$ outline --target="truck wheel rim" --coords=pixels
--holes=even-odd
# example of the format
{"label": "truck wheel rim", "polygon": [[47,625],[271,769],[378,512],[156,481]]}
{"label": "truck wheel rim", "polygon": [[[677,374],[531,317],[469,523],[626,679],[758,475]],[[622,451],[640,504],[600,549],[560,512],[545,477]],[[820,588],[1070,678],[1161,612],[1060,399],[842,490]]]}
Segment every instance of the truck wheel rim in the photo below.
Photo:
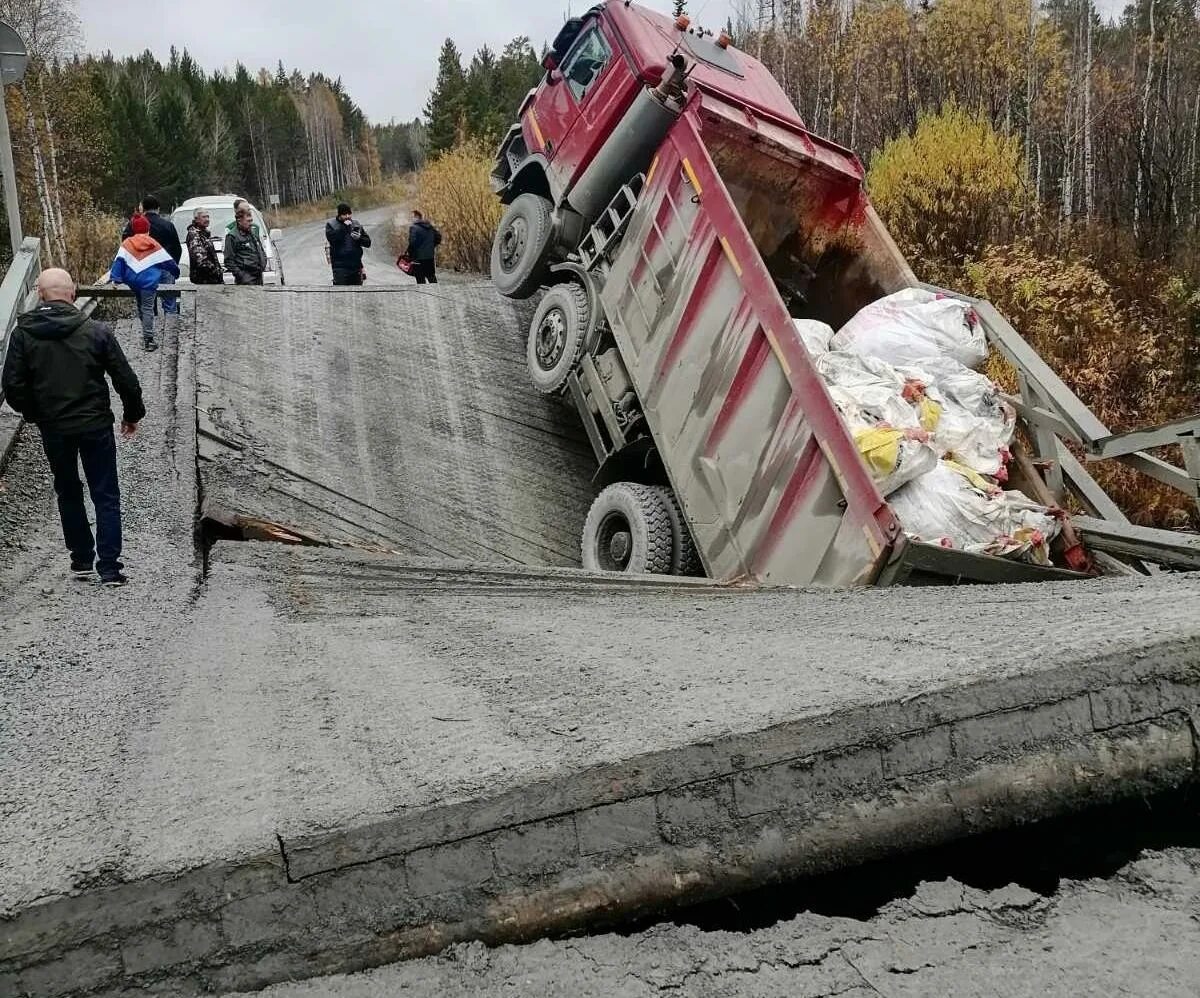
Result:
{"label": "truck wheel rim", "polygon": [[528,229],[524,219],[518,217],[513,219],[504,231],[501,239],[500,256],[502,266],[506,272],[511,272],[518,265],[523,257],[528,237]]}
{"label": "truck wheel rim", "polygon": [[609,513],[602,521],[596,534],[596,548],[597,562],[602,570],[621,572],[628,570],[632,554],[633,545],[630,525],[623,514],[615,511]]}
{"label": "truck wheel rim", "polygon": [[542,370],[549,372],[553,370],[560,361],[565,347],[566,337],[566,317],[561,309],[553,308],[548,311],[539,324],[535,349],[538,363]]}

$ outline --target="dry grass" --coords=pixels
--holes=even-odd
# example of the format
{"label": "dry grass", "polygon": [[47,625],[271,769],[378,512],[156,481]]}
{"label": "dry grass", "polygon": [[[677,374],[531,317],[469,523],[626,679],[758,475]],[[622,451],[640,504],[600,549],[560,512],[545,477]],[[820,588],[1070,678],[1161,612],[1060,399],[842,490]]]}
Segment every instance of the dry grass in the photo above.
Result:
{"label": "dry grass", "polygon": [[65,238],[67,249],[66,267],[80,284],[91,284],[107,272],[121,243],[121,233],[127,220],[117,215],[93,213],[71,216],[65,220]]}
{"label": "dry grass", "polygon": [[264,214],[271,227],[284,227],[331,218],[335,213],[337,204],[344,201],[358,211],[391,205],[407,205],[412,203],[414,184],[413,178],[408,175],[389,179],[376,186],[350,188],[316,201],[304,204],[285,206],[275,211],[264,209]]}
{"label": "dry grass", "polygon": [[[439,261],[442,266],[454,270],[484,273],[488,272],[493,234],[502,212],[502,206],[491,190],[488,178],[493,158],[491,150],[479,144],[471,143],[447,152],[431,163],[417,175],[415,204],[441,231],[443,240],[439,250]],[[393,246],[398,254],[407,246],[407,223],[399,223],[393,227]]]}

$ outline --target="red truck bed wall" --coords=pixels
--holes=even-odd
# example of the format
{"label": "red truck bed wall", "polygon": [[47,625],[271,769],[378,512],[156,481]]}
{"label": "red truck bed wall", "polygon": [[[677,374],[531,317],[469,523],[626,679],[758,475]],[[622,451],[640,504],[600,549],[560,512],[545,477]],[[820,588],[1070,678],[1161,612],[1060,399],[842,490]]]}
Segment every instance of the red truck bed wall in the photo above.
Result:
{"label": "red truck bed wall", "polygon": [[[854,585],[872,582],[900,531],[879,494],[803,346],[746,225],[708,150],[711,143],[728,163],[737,143],[742,162],[788,154],[806,157],[808,181],[821,175],[846,187],[845,162],[824,170],[821,151],[797,134],[771,136],[761,128],[720,122],[727,109],[701,114],[701,101],[694,101],[661,148],[602,293],[603,304],[710,576],[723,581],[744,577],[780,584]],[[872,253],[878,221],[860,205],[852,220],[845,213],[836,223],[856,226],[867,234],[865,254]],[[859,264],[851,253],[834,284],[841,286]],[[894,263],[885,280],[902,287],[906,275]],[[887,292],[875,281],[866,300]],[[779,171],[784,178],[798,175],[793,167]]]}

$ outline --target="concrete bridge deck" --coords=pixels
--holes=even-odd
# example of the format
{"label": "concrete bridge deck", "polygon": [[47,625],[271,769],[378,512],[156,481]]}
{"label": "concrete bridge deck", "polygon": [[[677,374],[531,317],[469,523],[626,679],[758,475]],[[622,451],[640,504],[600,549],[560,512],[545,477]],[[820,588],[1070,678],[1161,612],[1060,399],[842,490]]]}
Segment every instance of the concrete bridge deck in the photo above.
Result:
{"label": "concrete bridge deck", "polygon": [[[424,488],[471,490],[465,470],[447,475],[439,442],[467,426],[464,414],[427,420],[419,447],[397,449],[394,469],[374,443],[411,432],[432,395],[420,372],[443,372],[424,355],[392,408],[365,371],[371,355],[402,379],[401,354],[448,343],[486,291],[463,289],[466,305],[399,292],[224,292],[201,295],[163,351],[135,357],[151,410],[141,435],[119,452],[129,518],[130,589],[115,593],[68,583],[35,437],[23,433],[0,493],[0,641],[0,994],[52,995],[150,988],[174,994],[243,989],[432,953],[459,940],[513,941],[600,923],[797,873],[825,869],[1094,802],[1194,780],[1200,700],[1200,579],[1190,577],[1021,587],[847,592],[740,592],[702,584],[640,583],[520,565],[537,559],[485,520],[438,514],[418,526],[445,532],[447,550],[430,551],[409,528]],[[204,500],[363,545],[359,513],[338,522],[335,492],[384,514],[370,524],[400,554],[222,541],[200,558],[192,541],[197,510]],[[479,461],[510,448],[511,459],[485,465],[490,484],[515,509],[539,460],[575,460],[578,442],[544,416],[528,453],[530,421],[498,417],[479,432]],[[542,508],[580,508],[588,489],[551,464]],[[480,324],[477,359],[512,330]],[[222,453],[205,453],[206,419],[222,423]],[[266,303],[285,300],[286,324],[262,323]],[[356,481],[357,466],[391,479]],[[490,566],[468,553],[492,550]]]}

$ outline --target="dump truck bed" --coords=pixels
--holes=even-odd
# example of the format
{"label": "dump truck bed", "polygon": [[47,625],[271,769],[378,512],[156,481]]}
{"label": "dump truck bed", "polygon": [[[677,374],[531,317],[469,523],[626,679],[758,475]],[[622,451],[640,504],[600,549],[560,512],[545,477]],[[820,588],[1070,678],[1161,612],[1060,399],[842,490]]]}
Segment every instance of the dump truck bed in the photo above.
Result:
{"label": "dump truck bed", "polygon": [[1018,562],[932,547],[909,540],[873,480],[794,326],[776,283],[792,281],[804,285],[805,315],[839,328],[865,304],[918,282],[863,193],[863,167],[853,154],[788,123],[756,116],[709,93],[693,99],[658,151],[600,296],[674,491],[679,498],[708,574],[718,580],[746,579],[772,584],[841,586],[939,579],[1024,580],[1071,574]]}

